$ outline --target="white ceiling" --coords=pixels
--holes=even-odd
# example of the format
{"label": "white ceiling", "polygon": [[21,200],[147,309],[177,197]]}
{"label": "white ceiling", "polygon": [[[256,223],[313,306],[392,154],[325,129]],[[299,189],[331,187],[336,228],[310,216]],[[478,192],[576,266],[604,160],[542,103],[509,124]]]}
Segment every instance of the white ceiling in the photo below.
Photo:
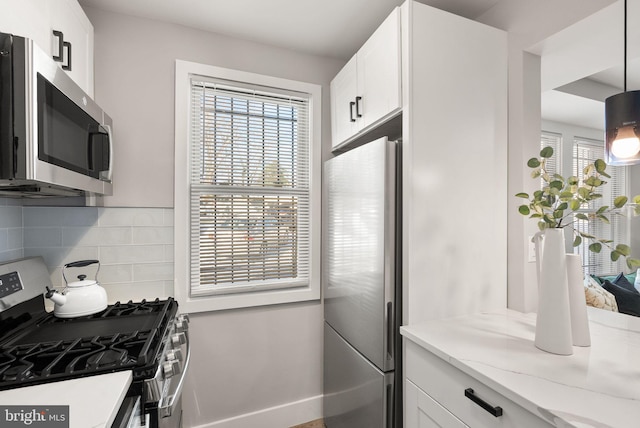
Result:
{"label": "white ceiling", "polygon": [[[350,58],[395,6],[402,4],[405,0],[79,0],[81,5],[124,14],[148,18],[181,25],[316,55],[345,59]],[[422,2],[472,19],[489,9],[500,0],[422,0]]]}
{"label": "white ceiling", "polygon": [[[405,0],[78,0],[82,6],[172,23],[310,54],[348,60],[395,6],[402,4]],[[621,4],[622,0],[418,0],[423,3],[507,30],[525,44],[543,39],[613,3]],[[542,106],[542,118],[598,129],[603,126],[603,104],[574,90],[569,93],[554,91],[543,91]],[[622,79],[621,67],[608,69],[598,69],[596,73],[587,73],[574,79],[589,78],[586,82],[594,81],[616,86]],[[599,44],[598,27],[590,26],[592,42],[582,44]],[[537,54],[545,56],[545,51],[557,49],[543,44],[539,43]],[[638,73],[630,72],[630,76],[638,76],[637,84],[640,89],[640,66]],[[590,70],[581,64],[574,66],[581,70]],[[558,70],[567,69],[566,65],[557,65]],[[608,15],[616,16],[620,13],[615,10]]]}

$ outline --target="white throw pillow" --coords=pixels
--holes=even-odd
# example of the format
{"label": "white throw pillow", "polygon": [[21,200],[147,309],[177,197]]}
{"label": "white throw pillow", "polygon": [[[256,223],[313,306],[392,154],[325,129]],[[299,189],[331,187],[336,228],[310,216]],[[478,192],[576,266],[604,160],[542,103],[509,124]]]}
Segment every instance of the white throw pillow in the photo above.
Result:
{"label": "white throw pillow", "polygon": [[640,293],[640,269],[639,267],[636,273],[636,276],[634,284],[634,288]]}
{"label": "white throw pillow", "polygon": [[589,275],[585,275],[584,284],[586,303],[590,306],[607,310],[618,312],[618,308],[615,296],[606,290],[593,278]]}

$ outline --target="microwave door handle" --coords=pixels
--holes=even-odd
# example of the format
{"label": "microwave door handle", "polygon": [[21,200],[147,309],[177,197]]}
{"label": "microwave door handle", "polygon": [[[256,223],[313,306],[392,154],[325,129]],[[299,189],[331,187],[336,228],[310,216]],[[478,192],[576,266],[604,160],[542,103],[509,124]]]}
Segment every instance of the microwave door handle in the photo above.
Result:
{"label": "microwave door handle", "polygon": [[112,130],[110,125],[101,125],[107,132],[107,134],[109,138],[109,169],[107,173],[107,178],[110,183],[112,181],[113,167],[113,145]]}

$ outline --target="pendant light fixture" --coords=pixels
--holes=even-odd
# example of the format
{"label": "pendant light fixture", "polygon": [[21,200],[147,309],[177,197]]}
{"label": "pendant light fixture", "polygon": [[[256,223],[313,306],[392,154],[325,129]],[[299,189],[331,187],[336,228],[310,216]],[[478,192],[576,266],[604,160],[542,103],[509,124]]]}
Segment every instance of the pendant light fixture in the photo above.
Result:
{"label": "pendant light fixture", "polygon": [[638,135],[640,131],[640,91],[627,91],[627,0],[624,0],[624,92],[608,97],[605,101],[605,156],[607,165],[625,165],[640,164],[640,139]]}

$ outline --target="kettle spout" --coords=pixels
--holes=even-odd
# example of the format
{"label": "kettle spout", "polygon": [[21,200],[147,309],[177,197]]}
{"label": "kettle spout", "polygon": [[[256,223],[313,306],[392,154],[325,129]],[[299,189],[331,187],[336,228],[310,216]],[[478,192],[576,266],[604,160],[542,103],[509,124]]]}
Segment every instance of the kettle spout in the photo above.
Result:
{"label": "kettle spout", "polygon": [[65,295],[62,294],[54,290],[50,290],[48,286],[46,287],[47,291],[47,294],[46,292],[45,297],[53,301],[56,305],[63,306],[67,300]]}

